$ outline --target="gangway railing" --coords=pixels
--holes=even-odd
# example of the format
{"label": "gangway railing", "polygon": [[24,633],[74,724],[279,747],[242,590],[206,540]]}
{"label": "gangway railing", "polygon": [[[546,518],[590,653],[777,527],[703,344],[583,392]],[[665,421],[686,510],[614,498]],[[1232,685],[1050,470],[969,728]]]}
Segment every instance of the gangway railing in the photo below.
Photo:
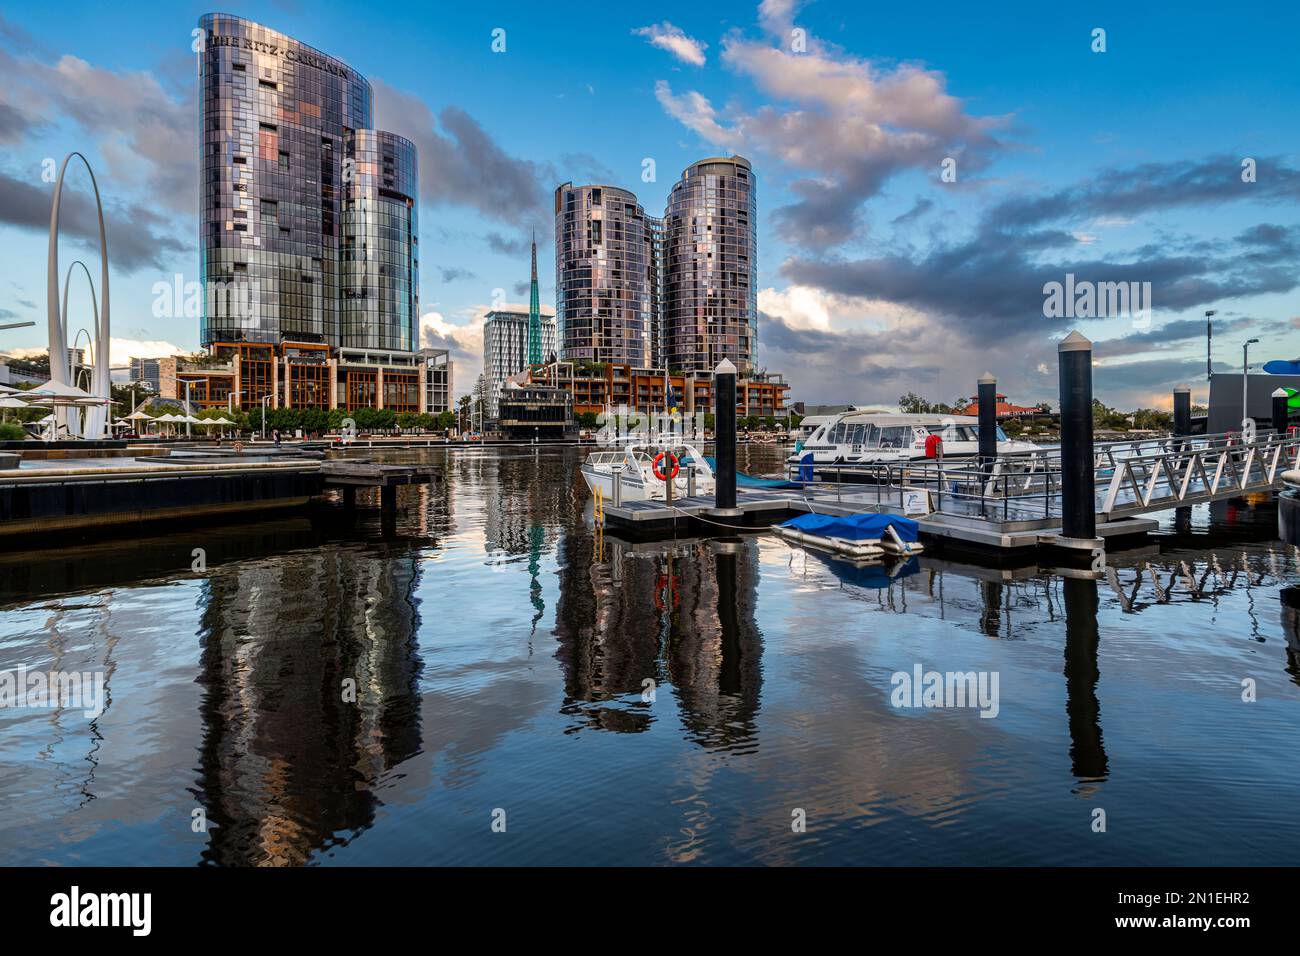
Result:
{"label": "gangway railing", "polygon": [[[1247,443],[1240,433],[1149,438],[1095,444],[1094,463],[1098,515],[1106,520],[1279,488],[1283,471],[1294,466],[1300,449],[1300,434],[1281,435],[1268,430]],[[836,485],[838,492],[878,505],[904,506],[907,491],[926,490],[934,512],[1001,522],[1045,522],[1061,518],[1061,450],[1050,447],[1032,455],[1005,456],[986,467],[971,458],[949,463],[936,460],[814,466],[823,477],[807,484]],[[791,465],[789,475],[797,481],[799,465]]]}

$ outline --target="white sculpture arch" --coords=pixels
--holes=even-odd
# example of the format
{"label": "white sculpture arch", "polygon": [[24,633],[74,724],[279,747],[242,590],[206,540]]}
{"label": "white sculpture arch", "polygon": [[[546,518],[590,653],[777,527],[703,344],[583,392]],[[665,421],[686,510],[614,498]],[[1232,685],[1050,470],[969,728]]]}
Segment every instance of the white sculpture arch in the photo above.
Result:
{"label": "white sculpture arch", "polygon": [[[56,180],[51,213],[47,270],[47,312],[51,379],[59,384],[73,385],[68,353],[66,284],[61,298],[59,288],[58,235],[62,188],[68,164],[75,156],[81,160],[91,178],[98,220],[101,262],[101,296],[95,307],[94,359],[90,390],[93,395],[106,400],[111,398],[111,376],[109,364],[110,325],[109,300],[109,265],[104,215],[96,178],[86,156],[74,150],[65,157]],[[105,438],[110,406],[87,408],[81,432],[83,438]],[[55,409],[59,426],[66,424],[67,409]],[[83,264],[88,280],[91,276]],[[94,289],[92,281],[92,302],[94,302]]]}

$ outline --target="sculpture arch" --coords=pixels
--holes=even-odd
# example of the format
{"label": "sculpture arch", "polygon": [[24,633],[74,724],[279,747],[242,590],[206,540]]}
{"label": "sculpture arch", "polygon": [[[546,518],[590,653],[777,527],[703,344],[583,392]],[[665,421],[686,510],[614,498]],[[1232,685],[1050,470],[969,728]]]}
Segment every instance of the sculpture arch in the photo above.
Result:
{"label": "sculpture arch", "polygon": [[[91,178],[98,220],[101,263],[101,294],[94,308],[97,314],[94,341],[95,351],[91,382],[91,394],[104,399],[111,399],[109,356],[110,331],[108,250],[102,202],[95,175],[86,157],[77,150],[67,155],[61,164],[53,195],[47,264],[47,315],[51,380],[60,384],[73,385],[68,357],[66,286],[61,297],[59,286],[58,245],[61,192],[68,165],[75,156],[81,160]],[[87,408],[82,432],[85,437],[99,438],[105,435],[109,407]],[[59,409],[56,414],[60,425],[66,424],[66,409]],[[89,282],[90,271],[82,264]],[[95,290],[91,281],[93,304]]]}

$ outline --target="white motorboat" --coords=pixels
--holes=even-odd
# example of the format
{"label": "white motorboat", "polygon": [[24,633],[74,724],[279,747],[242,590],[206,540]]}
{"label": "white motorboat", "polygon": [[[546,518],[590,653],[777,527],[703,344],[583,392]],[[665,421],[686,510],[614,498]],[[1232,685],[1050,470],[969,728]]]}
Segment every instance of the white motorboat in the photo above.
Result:
{"label": "white motorboat", "polygon": [[[615,501],[615,475],[619,476],[619,500],[626,501],[654,499],[667,500],[667,482],[654,474],[655,459],[663,449],[659,446],[629,443],[621,448],[599,450],[591,453],[581,466],[580,471],[590,490],[595,494],[598,490],[605,502]],[[679,443],[674,448],[679,460],[679,471],[672,481],[673,499],[685,498],[692,489],[691,472],[694,476],[694,494],[712,496],[715,489],[713,472],[706,458],[689,444]],[[666,456],[660,464],[661,473],[667,474],[670,465]]]}
{"label": "white motorboat", "polygon": [[[807,464],[806,456],[811,454],[814,466],[839,465],[867,465],[915,462],[925,460],[927,438],[936,434],[942,441],[942,455],[945,460],[974,458],[979,452],[979,423],[976,417],[934,414],[900,414],[864,413],[850,411],[841,414],[819,426],[807,439],[803,446],[788,457],[787,465]],[[997,432],[997,453],[1000,458],[1036,455],[1044,449],[1031,442],[1011,441],[999,426]]]}

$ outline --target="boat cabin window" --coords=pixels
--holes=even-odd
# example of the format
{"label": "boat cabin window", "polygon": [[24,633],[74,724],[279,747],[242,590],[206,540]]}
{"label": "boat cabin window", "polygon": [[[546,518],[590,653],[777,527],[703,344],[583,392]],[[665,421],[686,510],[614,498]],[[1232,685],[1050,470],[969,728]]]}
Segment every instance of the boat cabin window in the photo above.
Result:
{"label": "boat cabin window", "polygon": [[975,426],[951,423],[938,423],[921,426],[923,433],[937,434],[946,442],[974,442],[978,440],[978,430]]}
{"label": "boat cabin window", "polygon": [[879,448],[901,448],[911,443],[912,437],[912,431],[911,426],[894,426],[881,429]]}

